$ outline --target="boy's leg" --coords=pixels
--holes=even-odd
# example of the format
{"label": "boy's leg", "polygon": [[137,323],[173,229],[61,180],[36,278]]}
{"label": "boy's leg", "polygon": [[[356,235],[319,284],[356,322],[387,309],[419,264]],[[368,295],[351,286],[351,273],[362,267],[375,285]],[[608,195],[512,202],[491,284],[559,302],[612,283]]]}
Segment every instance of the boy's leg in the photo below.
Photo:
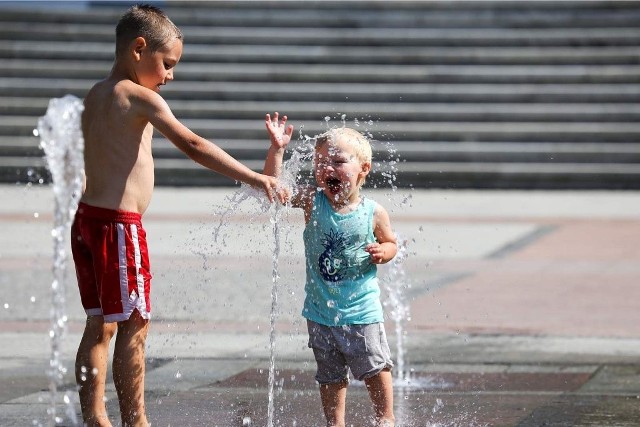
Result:
{"label": "boy's leg", "polygon": [[123,426],[132,427],[142,426],[147,427],[149,424],[146,417],[144,398],[145,354],[145,344],[149,321],[141,317],[139,311],[135,310],[127,321],[118,322],[118,330],[115,345],[113,363],[113,372],[114,382],[118,397]]}
{"label": "boy's leg", "polygon": [[105,323],[102,316],[88,316],[86,321],[85,328],[77,353],[75,368],[76,381],[78,385],[81,409],[85,426],[111,426],[107,414],[104,396],[109,352],[109,343],[116,330],[116,323]]}
{"label": "boy's leg", "polygon": [[328,427],[345,427],[345,421],[346,392],[348,383],[347,380],[338,383],[326,384],[320,385],[320,392],[323,409]]}
{"label": "boy's leg", "polygon": [[378,374],[372,377],[365,379],[365,383],[374,406],[376,421],[376,426],[385,427],[393,427],[395,422],[393,410],[393,382],[391,373],[389,369],[385,369]]}

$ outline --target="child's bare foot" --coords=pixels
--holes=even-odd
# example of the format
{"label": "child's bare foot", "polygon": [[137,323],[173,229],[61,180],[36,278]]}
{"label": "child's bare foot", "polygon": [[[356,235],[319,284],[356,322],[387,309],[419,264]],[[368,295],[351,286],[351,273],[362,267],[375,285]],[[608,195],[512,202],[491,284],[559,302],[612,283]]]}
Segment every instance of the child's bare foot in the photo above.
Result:
{"label": "child's bare foot", "polygon": [[107,414],[103,414],[101,415],[91,416],[84,420],[84,425],[88,427],[112,427],[112,425],[108,418]]}

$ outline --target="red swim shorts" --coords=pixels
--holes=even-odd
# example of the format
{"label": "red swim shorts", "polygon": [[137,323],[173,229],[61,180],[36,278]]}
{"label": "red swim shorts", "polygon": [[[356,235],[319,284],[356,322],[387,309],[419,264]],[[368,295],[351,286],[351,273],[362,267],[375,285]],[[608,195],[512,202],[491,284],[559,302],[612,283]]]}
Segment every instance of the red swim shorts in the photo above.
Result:
{"label": "red swim shorts", "polygon": [[71,229],[71,245],[82,303],[87,315],[102,315],[106,323],[127,320],[136,308],[144,319],[150,319],[150,285],[151,277],[146,235],[141,223],[141,215],[137,213],[119,211],[96,207],[80,203]]}

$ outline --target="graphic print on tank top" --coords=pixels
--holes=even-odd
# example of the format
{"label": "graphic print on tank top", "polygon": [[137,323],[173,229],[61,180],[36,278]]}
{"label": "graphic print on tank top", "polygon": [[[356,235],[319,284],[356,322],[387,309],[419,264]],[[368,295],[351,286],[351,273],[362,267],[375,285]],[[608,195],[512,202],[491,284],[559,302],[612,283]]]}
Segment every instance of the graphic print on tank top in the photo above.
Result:
{"label": "graphic print on tank top", "polygon": [[320,255],[318,260],[320,273],[325,281],[332,282],[337,282],[344,279],[344,270],[348,265],[344,252],[346,248],[346,240],[343,233],[331,229],[329,233],[324,233],[324,237],[321,242],[325,249]]}

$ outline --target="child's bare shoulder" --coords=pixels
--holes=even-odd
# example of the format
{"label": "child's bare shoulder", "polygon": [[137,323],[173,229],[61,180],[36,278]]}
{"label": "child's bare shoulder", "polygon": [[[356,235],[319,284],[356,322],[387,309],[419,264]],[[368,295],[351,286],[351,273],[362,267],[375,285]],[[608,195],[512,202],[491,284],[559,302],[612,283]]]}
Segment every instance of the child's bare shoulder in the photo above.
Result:
{"label": "child's bare shoulder", "polygon": [[122,113],[133,114],[148,115],[159,108],[163,108],[166,103],[162,97],[153,91],[127,79],[118,80],[116,81],[107,79],[95,84],[85,98],[85,106],[92,104],[99,104],[120,110]]}

